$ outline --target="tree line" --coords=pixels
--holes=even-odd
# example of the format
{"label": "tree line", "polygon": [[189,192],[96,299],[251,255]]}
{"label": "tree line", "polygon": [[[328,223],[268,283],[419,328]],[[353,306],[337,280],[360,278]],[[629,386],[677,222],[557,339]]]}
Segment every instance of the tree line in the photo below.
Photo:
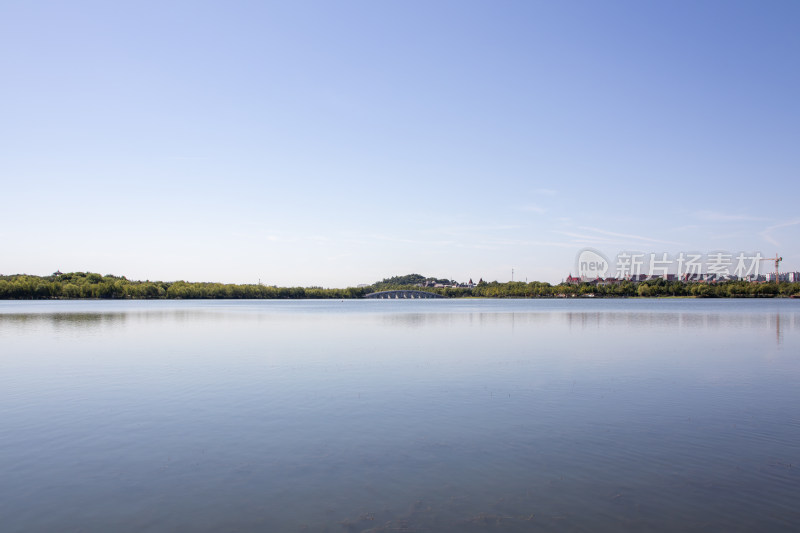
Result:
{"label": "tree line", "polygon": [[[231,284],[177,281],[172,282],[152,281],[132,281],[124,277],[85,272],[74,272],[41,277],[29,275],[0,276],[0,299],[327,299],[348,299],[361,298],[372,292],[387,290],[419,289],[416,283],[435,278],[425,278],[415,274],[385,279],[370,286],[339,289],[316,287],[280,287],[255,284]],[[427,288],[423,290],[451,298],[470,297],[499,298],[539,298],[572,297],[699,297],[711,298],[746,297],[786,297],[800,294],[800,283],[751,283],[743,281],[729,281],[717,283],[668,281],[658,279],[635,283],[626,280],[618,284],[598,285],[589,283],[552,285],[545,282],[482,282],[473,288],[460,287]]]}
{"label": "tree line", "polygon": [[715,283],[671,281],[660,279],[654,279],[641,282],[624,281],[608,285],[589,283],[551,285],[540,282],[523,283],[519,282],[501,283],[493,282],[479,285],[472,290],[472,296],[489,297],[525,297],[529,298],[542,297],[586,297],[590,296],[601,297],[697,297],[706,298],[787,297],[800,294],[800,283],[752,283],[745,281],[727,281]]}
{"label": "tree line", "polygon": [[85,272],[75,272],[42,277],[29,275],[0,276],[0,299],[217,299],[254,299],[359,298],[371,291],[361,288],[325,289],[318,287],[279,287],[256,284],[231,284],[177,281],[173,282],[151,281],[133,281],[123,277]]}

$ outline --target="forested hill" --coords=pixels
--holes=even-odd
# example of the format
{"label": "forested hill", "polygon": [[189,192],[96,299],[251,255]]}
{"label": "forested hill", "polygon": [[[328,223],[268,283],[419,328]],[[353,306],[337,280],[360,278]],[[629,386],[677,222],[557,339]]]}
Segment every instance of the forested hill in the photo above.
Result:
{"label": "forested hill", "polygon": [[[360,298],[371,292],[401,288],[411,288],[425,281],[451,285],[451,280],[430,278],[415,274],[387,278],[370,286],[339,289],[326,289],[319,287],[279,287],[256,284],[229,284],[179,281],[170,282],[152,281],[132,281],[124,277],[85,272],[57,273],[50,276],[15,275],[0,277],[0,299],[290,299],[334,298],[339,299]],[[800,283],[752,283],[741,281],[713,283],[687,283],[659,279],[636,283],[627,281],[610,285],[595,285],[590,283],[553,285],[542,282],[496,282],[482,283],[472,288],[462,287],[427,288],[423,289],[449,297],[530,298],[571,297],[593,296],[598,297],[652,297],[675,296],[702,297],[785,297],[800,294]]]}
{"label": "forested hill", "polygon": [[394,276],[375,283],[371,286],[378,290],[386,290],[397,287],[403,287],[416,286],[426,282],[436,283],[446,285],[455,283],[450,280],[423,276],[419,274],[407,274],[409,275],[398,276]]}

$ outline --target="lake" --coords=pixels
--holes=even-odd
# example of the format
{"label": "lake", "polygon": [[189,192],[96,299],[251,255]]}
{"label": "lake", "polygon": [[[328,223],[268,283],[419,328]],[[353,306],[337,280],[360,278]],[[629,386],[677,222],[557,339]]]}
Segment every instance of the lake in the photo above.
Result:
{"label": "lake", "polygon": [[106,301],[0,302],[0,521],[4,532],[241,532],[660,531],[796,531],[800,518],[800,300],[476,300],[231,301]]}

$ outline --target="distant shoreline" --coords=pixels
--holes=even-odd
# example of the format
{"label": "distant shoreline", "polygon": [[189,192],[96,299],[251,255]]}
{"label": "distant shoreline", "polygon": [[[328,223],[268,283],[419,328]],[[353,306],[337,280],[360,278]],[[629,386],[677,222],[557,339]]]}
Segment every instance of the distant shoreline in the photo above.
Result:
{"label": "distant shoreline", "polygon": [[397,290],[424,291],[448,298],[537,298],[548,299],[599,298],[779,298],[800,297],[800,283],[781,282],[756,283],[744,281],[696,282],[671,281],[656,279],[636,282],[628,281],[605,285],[590,283],[563,283],[554,285],[544,282],[482,282],[469,287],[422,287],[417,284],[396,284],[393,277],[368,286],[342,288],[302,287],[281,287],[258,284],[227,284],[208,282],[192,282],[132,281],[123,276],[105,275],[87,272],[57,273],[50,276],[14,275],[0,277],[0,300],[152,300],[156,299],[207,300],[263,299],[272,300],[299,299],[360,299],[373,292]]}

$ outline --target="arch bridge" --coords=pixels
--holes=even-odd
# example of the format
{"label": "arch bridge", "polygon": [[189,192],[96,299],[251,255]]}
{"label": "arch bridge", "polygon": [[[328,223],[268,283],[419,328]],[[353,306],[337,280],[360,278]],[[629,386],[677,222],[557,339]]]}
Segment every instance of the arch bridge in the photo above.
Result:
{"label": "arch bridge", "polygon": [[443,296],[438,294],[416,290],[391,290],[387,291],[381,291],[368,294],[363,297],[365,298],[378,299],[423,299],[446,298]]}

